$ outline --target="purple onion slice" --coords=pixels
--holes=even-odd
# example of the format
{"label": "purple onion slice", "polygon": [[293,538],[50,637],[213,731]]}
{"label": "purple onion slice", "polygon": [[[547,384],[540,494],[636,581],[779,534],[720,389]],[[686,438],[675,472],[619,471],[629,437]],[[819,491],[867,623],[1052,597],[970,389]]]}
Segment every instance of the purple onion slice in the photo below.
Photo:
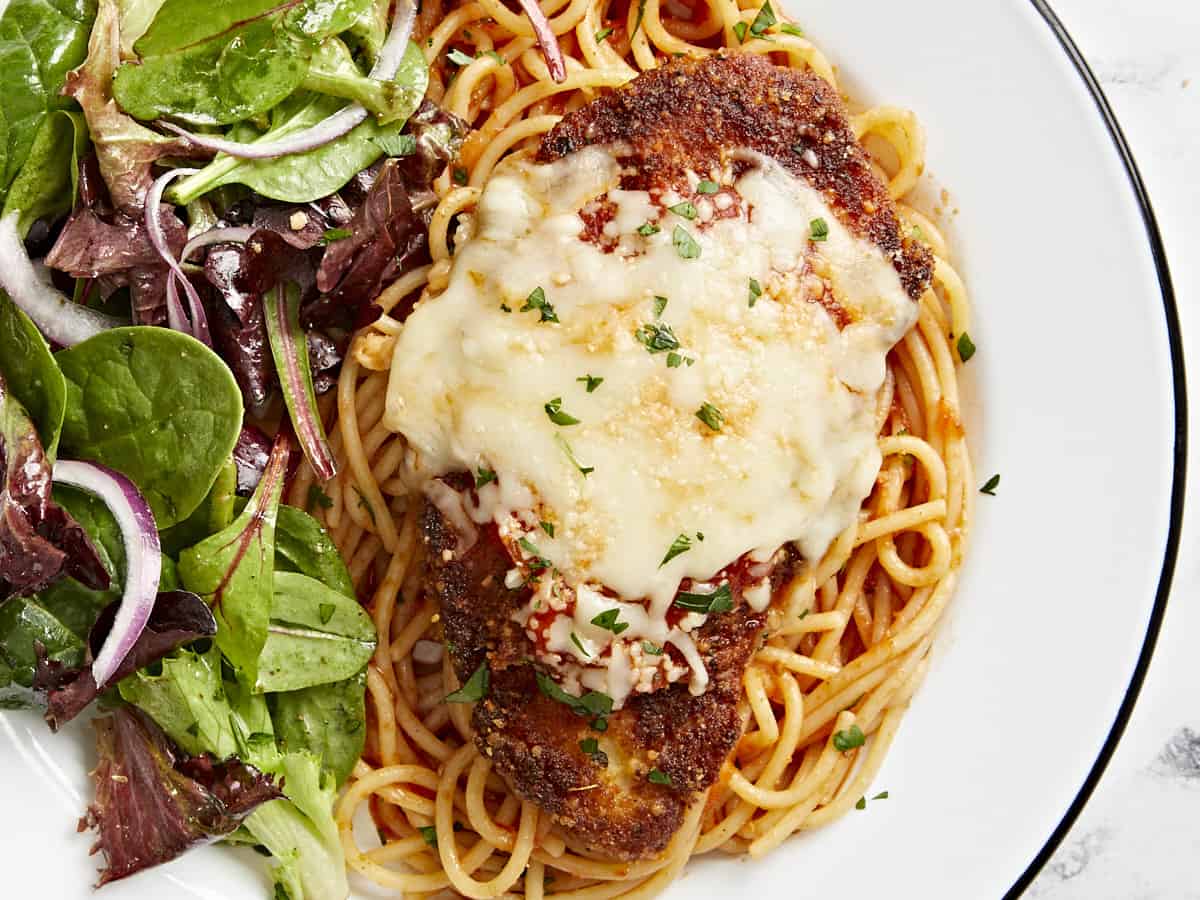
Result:
{"label": "purple onion slice", "polygon": [[96,496],[110,509],[121,531],[126,560],[126,574],[123,594],[111,629],[93,663],[92,674],[98,688],[103,688],[132,649],[145,628],[155,605],[161,570],[161,552],[158,532],[152,511],[137,487],[124,475],[97,463],[59,459],[54,465],[53,474],[55,482],[75,487]]}
{"label": "purple onion slice", "polygon": [[114,318],[73,302],[56,289],[50,281],[48,268],[30,260],[18,230],[19,213],[14,212],[0,221],[0,285],[18,307],[25,312],[49,341],[63,347],[72,346],[108,329],[125,324]]}

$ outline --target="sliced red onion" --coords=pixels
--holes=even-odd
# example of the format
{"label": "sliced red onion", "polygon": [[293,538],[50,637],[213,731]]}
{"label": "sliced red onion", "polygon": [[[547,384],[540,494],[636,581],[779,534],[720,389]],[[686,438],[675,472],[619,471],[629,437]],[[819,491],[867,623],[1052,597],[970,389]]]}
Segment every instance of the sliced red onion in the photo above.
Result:
{"label": "sliced red onion", "polygon": [[566,78],[566,66],[555,34],[536,0],[518,0],[518,4],[531,23],[551,77],[557,83],[562,83]]}
{"label": "sliced red onion", "polygon": [[[359,104],[352,103],[313,126],[288,137],[273,141],[250,143],[232,141],[209,135],[190,132],[175,124],[164,121],[160,123],[165,129],[184,138],[196,146],[242,159],[266,159],[306,152],[323,146],[341,137],[366,120],[369,112]],[[388,81],[395,77],[414,27],[416,6],[413,0],[399,0],[386,40],[370,73],[370,77],[382,81]]]}
{"label": "sliced red onion", "polygon": [[268,336],[288,411],[299,442],[314,471],[321,480],[326,481],[337,475],[337,465],[330,448],[318,408],[311,373],[307,341],[299,322],[300,290],[294,283],[286,282],[278,285],[263,296]]}
{"label": "sliced red onion", "polygon": [[[144,215],[144,221],[151,244],[162,259],[171,269],[167,287],[168,311],[168,321],[172,328],[190,334],[211,348],[212,342],[206,316],[198,293],[169,248],[160,220],[160,207],[164,190],[169,183],[179,176],[195,174],[200,170],[191,168],[176,168],[165,173],[154,181],[146,196]],[[178,319],[181,309],[176,286],[177,282],[182,284],[187,297],[191,315],[191,328],[181,328],[171,319]]]}
{"label": "sliced red onion", "polygon": [[161,571],[161,555],[158,531],[151,509],[136,486],[125,476],[100,464],[59,459],[53,467],[54,482],[78,488],[96,496],[110,509],[120,529],[126,560],[126,571],[124,591],[112,628],[93,663],[92,674],[98,687],[103,688],[138,640],[154,608]]}
{"label": "sliced red onion", "polygon": [[19,212],[13,212],[0,221],[0,285],[18,307],[26,313],[48,340],[62,347],[72,346],[106,330],[126,323],[71,301],[52,285],[47,267],[30,260],[18,230]]}
{"label": "sliced red onion", "polygon": [[256,230],[251,227],[219,227],[210,229],[190,239],[185,246],[180,256],[180,263],[186,263],[195,251],[201,248],[220,243],[245,243]]}
{"label": "sliced red onion", "polygon": [[192,334],[192,328],[178,295],[177,280],[172,272],[167,280],[166,296],[167,320],[169,328],[186,334]]}

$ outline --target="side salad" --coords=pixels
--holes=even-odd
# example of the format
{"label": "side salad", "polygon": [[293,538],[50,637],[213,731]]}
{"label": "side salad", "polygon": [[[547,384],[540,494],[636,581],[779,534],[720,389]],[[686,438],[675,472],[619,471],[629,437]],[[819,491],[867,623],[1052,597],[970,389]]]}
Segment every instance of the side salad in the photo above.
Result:
{"label": "side salad", "polygon": [[[105,885],[216,839],[253,845],[272,858],[277,898],[343,898],[349,893],[332,801],[364,748],[366,666],[377,644],[374,626],[328,533],[308,511],[282,503],[301,453],[320,480],[337,474],[317,399],[332,388],[352,333],[381,314],[372,301],[387,284],[428,260],[427,227],[436,198],[432,185],[456,154],[466,126],[424,98],[429,69],[411,37],[416,7],[406,0],[10,0],[0,11],[0,289],[0,706],[41,708],[52,730],[95,710],[96,796],[83,821],[97,832]],[[566,73],[543,15],[524,1],[554,78]]]}

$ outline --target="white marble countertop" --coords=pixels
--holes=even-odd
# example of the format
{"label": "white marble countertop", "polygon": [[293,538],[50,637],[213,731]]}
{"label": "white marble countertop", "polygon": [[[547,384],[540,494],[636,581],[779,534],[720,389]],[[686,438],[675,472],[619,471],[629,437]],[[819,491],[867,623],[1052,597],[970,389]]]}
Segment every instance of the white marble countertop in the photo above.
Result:
{"label": "white marble countertop", "polygon": [[[1066,839],[1026,895],[1041,900],[1079,900],[1200,898],[1200,656],[1194,646],[1200,628],[1200,474],[1193,463],[1188,481],[1185,523],[1174,584],[1159,641],[1144,687],[1123,739],[1091,799]],[[1177,297],[1192,391],[1189,429],[1193,451],[1200,439],[1200,207],[1200,6],[1191,0],[1051,0],[1054,7],[1099,78],[1125,132],[1144,176],[1166,245]]]}

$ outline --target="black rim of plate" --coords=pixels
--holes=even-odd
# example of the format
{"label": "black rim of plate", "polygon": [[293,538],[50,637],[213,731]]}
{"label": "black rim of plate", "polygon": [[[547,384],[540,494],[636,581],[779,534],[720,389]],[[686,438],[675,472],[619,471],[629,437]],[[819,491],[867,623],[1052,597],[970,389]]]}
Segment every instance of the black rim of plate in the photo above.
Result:
{"label": "black rim of plate", "polygon": [[1153,209],[1142,177],[1123,132],[1096,77],[1063,24],[1046,0],[1031,0],[1032,5],[1049,27],[1091,94],[1124,166],[1141,212],[1156,270],[1163,303],[1171,362],[1175,414],[1173,472],[1168,535],[1152,613],[1138,660],[1111,729],[1081,788],[1052,833],[1036,856],[1004,896],[1006,900],[1014,900],[1023,894],[1055,852],[1076,821],[1102,777],[1124,733],[1147,673],[1164,618],[1178,551],[1183,514],[1187,445],[1187,399],[1181,335],[1175,296],[1164,246]]}

